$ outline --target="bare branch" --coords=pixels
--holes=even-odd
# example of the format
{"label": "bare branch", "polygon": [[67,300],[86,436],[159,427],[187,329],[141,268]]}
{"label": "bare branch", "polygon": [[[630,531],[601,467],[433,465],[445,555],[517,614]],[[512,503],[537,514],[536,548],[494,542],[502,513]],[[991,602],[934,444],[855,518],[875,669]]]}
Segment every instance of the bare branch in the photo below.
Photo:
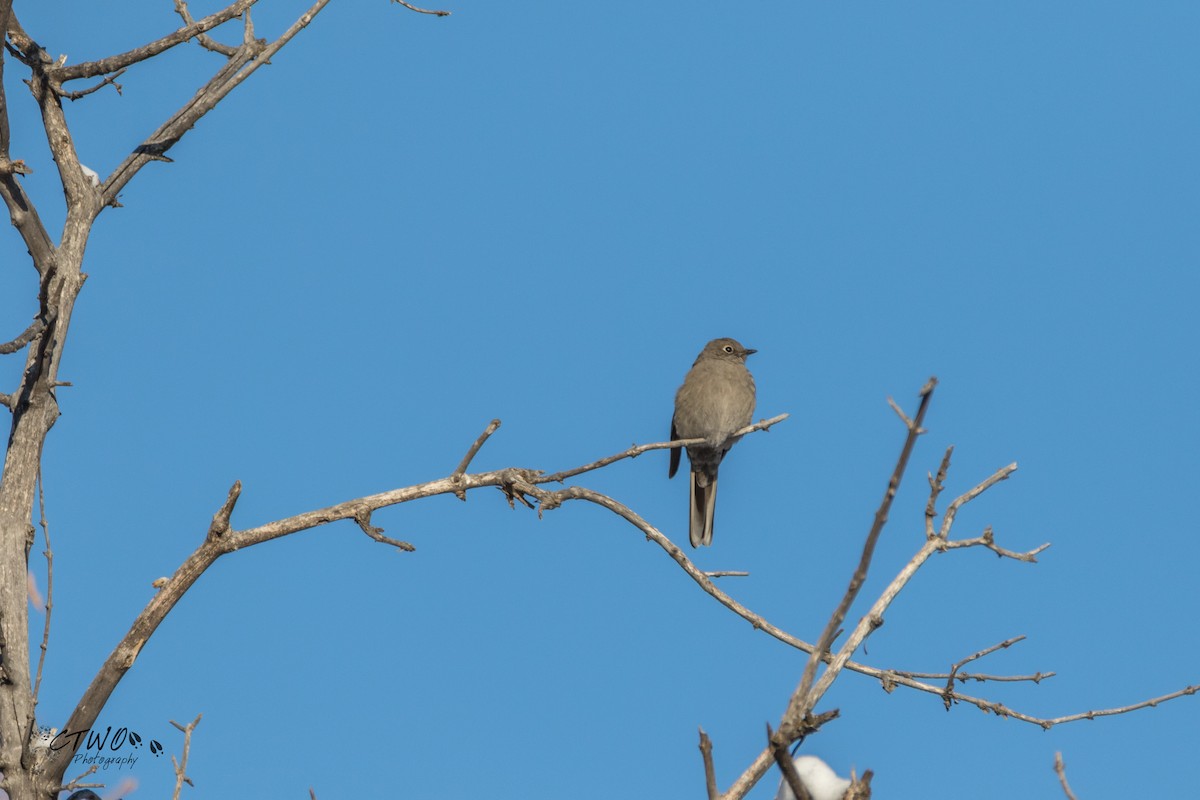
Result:
{"label": "bare branch", "polygon": [[720,795],[716,785],[715,770],[712,755],[712,742],[701,726],[699,732],[700,741],[699,746],[702,756],[705,775],[706,788],[708,800],[719,800]]}
{"label": "bare branch", "polygon": [[914,428],[914,424],[911,420],[894,400],[894,399],[888,396],[887,401],[889,406],[897,415],[905,426],[911,430]]}
{"label": "bare branch", "polygon": [[[492,420],[489,424],[468,450],[451,477],[463,475],[476,455],[487,440],[501,426],[501,422],[498,418]],[[466,501],[466,492],[461,490],[455,493],[459,500]]]}
{"label": "bare branch", "polygon": [[[224,554],[340,520],[353,520],[373,539],[407,551],[413,549],[412,545],[385,537],[370,525],[370,514],[382,508],[440,494],[449,494],[489,486],[501,488],[512,502],[518,500],[533,508],[523,495],[532,495],[540,501],[539,512],[562,501],[535,486],[552,480],[555,476],[544,476],[535,471],[511,468],[484,473],[456,474],[438,480],[355,499],[240,531],[229,528],[229,516],[241,491],[240,483],[235,483],[222,507],[214,517],[204,541],[169,579],[155,582],[159,590],[134,621],[126,635],[110,654],[76,706],[64,729],[79,730],[90,728],[113,690],[134,662],[141,649],[169,612],[208,567]],[[711,580],[692,564],[673,543],[655,531],[662,546],[672,548],[673,554],[695,579],[720,596]],[[650,529],[649,524],[615,501],[581,490],[588,498],[601,497],[613,510],[622,509],[636,520],[635,524]],[[64,770],[69,753],[59,751],[51,755],[51,770]],[[744,429],[749,432],[766,428],[787,417],[783,415]],[[754,616],[746,608],[734,603],[739,614]],[[660,449],[670,443],[642,447]]]}
{"label": "bare branch", "polygon": [[7,343],[0,343],[0,356],[16,352],[41,335],[49,324],[53,322],[55,315],[52,310],[44,319],[40,317],[35,319],[19,336]]}
{"label": "bare branch", "polygon": [[176,777],[176,783],[171,800],[179,800],[184,782],[194,787],[194,783],[186,773],[187,765],[190,753],[190,747],[192,734],[201,719],[202,714],[198,714],[196,718],[185,726],[171,719],[170,724],[184,733],[184,742],[180,760],[177,761],[173,754],[171,758]]}
{"label": "bare branch", "polygon": [[[1031,675],[996,675],[977,673],[958,672],[953,678],[960,683],[965,683],[969,681],[980,682],[1031,682],[1036,684],[1042,681],[1056,676],[1057,672],[1038,672]],[[951,676],[947,673],[940,673],[920,672],[904,670],[895,670],[893,674],[915,679],[945,681]]]}
{"label": "bare branch", "polygon": [[236,480],[229,491],[226,500],[214,515],[208,531],[207,538],[212,539],[225,535],[229,530],[232,512],[241,493],[242,487],[240,480]]}
{"label": "bare branch", "polygon": [[107,85],[112,85],[119,95],[122,94],[122,86],[116,82],[116,79],[122,76],[127,70],[127,68],[122,68],[110,76],[106,76],[103,80],[89,88],[84,90],[68,92],[64,91],[60,92],[61,96],[72,101],[78,100],[99,90]]}
{"label": "bare branch", "polygon": [[1036,556],[1048,548],[1051,543],[1045,543],[1032,550],[1024,552],[1013,551],[997,546],[994,541],[994,534],[991,526],[987,526],[981,536],[972,539],[943,542],[942,549],[947,550],[955,549],[964,547],[983,546],[993,551],[1000,557],[1004,557],[1028,563],[1037,563]]}
{"label": "bare branch", "polygon": [[[701,443],[704,439],[683,439],[674,441],[635,445],[626,450],[579,467],[547,475],[541,482],[553,482],[560,483],[568,478],[604,467],[627,458],[634,458],[645,452],[653,450],[667,449]],[[784,413],[748,426],[736,432],[733,436],[740,437],[761,430],[765,431],[788,418],[790,414]]]}
{"label": "bare branch", "polygon": [[942,524],[937,536],[944,540],[948,538],[949,533],[959,509],[964,505],[977,497],[989,488],[1011,476],[1017,469],[1017,464],[1014,462],[1002,468],[967,492],[952,501],[943,516]]}
{"label": "bare branch", "polygon": [[474,442],[458,465],[453,474],[458,475],[464,474],[475,456],[487,440],[502,425],[501,420],[497,419],[493,419],[481,434]]}
{"label": "bare branch", "polygon": [[[1192,685],[1158,697],[1121,707],[1089,711],[1045,720],[1028,719],[1048,729],[1054,725],[1081,720],[1090,720],[1102,717],[1122,714],[1146,708],[1155,707],[1162,703],[1185,696],[1193,695],[1200,691],[1200,685]],[[1023,715],[1010,712],[1010,716],[1020,719],[1024,719]]]}
{"label": "bare branch", "polygon": [[406,552],[415,552],[416,548],[410,543],[390,538],[383,535],[384,528],[375,527],[371,523],[371,512],[365,509],[360,513],[355,515],[355,520],[366,535],[378,542],[390,545]]}
{"label": "bare branch", "polygon": [[433,10],[429,10],[417,7],[404,0],[392,0],[414,12],[442,17],[451,15],[451,11]]}
{"label": "bare branch", "polygon": [[800,726],[841,670],[853,652],[848,643],[829,666],[818,684],[814,687],[818,662],[832,645],[849,609],[865,582],[876,545],[889,516],[891,506],[899,487],[928,409],[937,380],[932,377],[920,391],[920,400],[916,417],[910,420],[889,397],[889,402],[904,422],[908,433],[864,544],[859,563],[839,604],[832,614],[814,650],[810,653],[799,685],[791,698],[780,725],[779,740],[774,744],[785,748],[800,735]]}
{"label": "bare branch", "polygon": [[212,29],[242,14],[255,4],[256,0],[237,0],[230,5],[200,20],[135,49],[102,59],[68,66],[46,69],[54,84],[58,86],[69,81],[109,74],[153,57]]}
{"label": "bare branch", "polygon": [[1054,768],[1066,797],[1070,800],[1077,800],[1076,796],[1071,789],[1068,783],[1065,771],[1065,766],[1061,752],[1056,752],[1055,757]]}
{"label": "bare branch", "polygon": [[944,483],[949,468],[954,447],[952,445],[947,448],[936,476],[930,475],[928,477],[931,490],[925,511],[925,525],[927,538],[933,538],[935,534],[933,522],[936,516],[936,502],[944,488]]}
{"label": "bare branch", "polygon": [[[196,41],[204,48],[224,55],[228,57],[232,57],[236,51],[236,48],[219,43],[214,40],[206,34],[202,33],[196,36]],[[186,25],[195,25],[195,20],[191,15],[186,3],[184,0],[175,0],[174,6],[176,11],[181,17]]]}
{"label": "bare branch", "polygon": [[72,791],[77,789],[94,788],[102,788],[106,785],[102,783],[81,783],[83,779],[97,772],[98,767],[93,765],[84,772],[68,783],[60,786],[56,789],[56,793],[62,791]]}
{"label": "bare branch", "polygon": [[1006,649],[1012,645],[1025,639],[1024,634],[1006,640],[997,644],[979,651],[953,664],[949,674],[946,679],[946,695],[943,702],[948,710],[951,706],[955,680],[958,676],[958,670],[964,665],[972,661],[977,660],[1001,649]]}

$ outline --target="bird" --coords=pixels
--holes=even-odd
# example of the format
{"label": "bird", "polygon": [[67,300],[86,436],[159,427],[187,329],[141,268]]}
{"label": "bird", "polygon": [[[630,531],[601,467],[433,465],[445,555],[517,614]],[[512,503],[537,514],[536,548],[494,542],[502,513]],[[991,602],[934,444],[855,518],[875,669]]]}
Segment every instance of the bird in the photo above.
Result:
{"label": "bird", "polygon": [[[852,781],[840,777],[820,758],[810,755],[800,755],[795,757],[793,763],[804,787],[813,800],[842,800]],[[795,800],[795,796],[785,778],[780,785],[774,800]]]}
{"label": "bird", "polygon": [[[757,352],[730,338],[719,338],[708,342],[699,354],[675,396],[675,407],[671,425],[671,441],[698,438],[705,442],[686,446],[691,468],[689,536],[692,547],[711,546],[719,464],[739,438],[735,433],[750,424],[755,406],[756,385],[745,363],[748,356]],[[670,454],[669,478],[674,477],[680,462],[680,447],[673,447]]]}

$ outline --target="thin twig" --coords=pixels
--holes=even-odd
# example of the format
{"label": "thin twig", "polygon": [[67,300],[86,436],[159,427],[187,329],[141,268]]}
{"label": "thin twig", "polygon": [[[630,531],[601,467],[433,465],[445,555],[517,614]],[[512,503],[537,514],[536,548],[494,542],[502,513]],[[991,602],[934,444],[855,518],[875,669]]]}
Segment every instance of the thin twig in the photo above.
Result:
{"label": "thin twig", "polygon": [[949,468],[954,448],[952,444],[946,450],[936,476],[929,474],[928,479],[931,490],[925,511],[925,520],[926,536],[931,539],[935,536],[934,521],[936,514],[936,502],[944,488],[944,483]]}
{"label": "thin twig", "polygon": [[102,783],[83,783],[80,781],[98,771],[97,765],[92,765],[84,772],[69,782],[57,788],[55,792],[70,791],[86,788],[102,788],[106,785]]}
{"label": "thin twig", "polygon": [[891,506],[900,485],[916,441],[922,432],[921,427],[937,383],[936,377],[931,377],[919,393],[920,400],[915,418],[910,420],[889,397],[889,402],[904,422],[907,432],[905,440],[864,544],[858,565],[839,604],[832,614],[815,648],[809,655],[799,686],[793,694],[780,725],[780,745],[786,748],[799,734],[799,727],[804,717],[812,711],[817,701],[836,677],[853,651],[844,647],[822,676],[820,684],[814,687],[818,662],[829,649],[849,610],[866,580],[877,542],[888,520]]}
{"label": "thin twig", "polygon": [[394,0],[394,1],[411,10],[418,13],[427,14],[442,17],[451,15],[451,11],[437,10],[429,10],[417,7],[404,0]]}
{"label": "thin twig", "polygon": [[1065,771],[1065,765],[1060,751],[1055,753],[1054,769],[1058,776],[1062,788],[1068,800],[1077,800],[1076,796],[1071,789],[1068,783]]}
{"label": "thin twig", "polygon": [[[965,683],[969,681],[980,682],[1026,682],[1039,683],[1043,680],[1057,676],[1057,672],[1038,672],[1031,675],[996,675],[977,673],[958,672],[954,677],[959,683]],[[894,674],[916,679],[931,680],[945,680],[949,677],[948,673],[938,673],[895,670]]]}
{"label": "thin twig", "polygon": [[[472,461],[483,445],[488,439],[502,424],[500,418],[493,419],[468,450],[451,476],[462,476],[466,471]],[[459,500],[466,501],[466,492],[461,490],[455,493]]]}
{"label": "thin twig", "polygon": [[116,79],[120,77],[129,69],[125,66],[113,74],[107,76],[98,83],[86,89],[77,91],[62,91],[59,95],[72,101],[80,99],[97,91],[107,85],[112,85],[119,95],[123,94],[121,85],[116,83]]}
{"label": "thin twig", "polygon": [[[203,32],[195,37],[198,44],[204,48],[224,55],[228,57],[233,56],[237,48],[217,42]],[[174,6],[176,11],[181,17],[186,25],[194,25],[195,21],[190,12],[184,0],[175,0]]]}
{"label": "thin twig", "polygon": [[[694,438],[632,446],[629,449],[597,460],[582,466],[547,475],[537,482],[542,483],[556,482],[560,483],[568,478],[601,468],[627,458],[634,458],[648,451],[673,448],[702,443],[703,438]],[[761,430],[765,431],[788,418],[790,414],[784,413],[748,426],[736,432],[733,437],[740,437]]]}
{"label": "thin twig", "polygon": [[897,415],[905,426],[906,428],[913,429],[914,425],[912,421],[895,401],[892,397],[888,397],[887,402],[889,406]]}
{"label": "thin twig", "polygon": [[[1146,708],[1155,707],[1162,703],[1185,696],[1193,695],[1200,691],[1200,685],[1192,685],[1168,694],[1122,707],[1095,710],[1049,719],[1036,721],[1044,728],[1048,729],[1054,725],[1087,719],[1091,720],[1101,717],[1117,715]],[[1015,718],[1023,718],[1015,714],[1009,714]]]}
{"label": "thin twig", "polygon": [[471,446],[460,462],[458,466],[452,474],[456,475],[460,475],[464,474],[472,461],[483,445],[487,440],[502,424],[500,419],[497,418],[492,420],[489,424]]}
{"label": "thin twig", "polygon": [[941,549],[946,550],[956,549],[964,547],[983,546],[994,552],[999,556],[1029,563],[1037,563],[1036,556],[1048,548],[1050,544],[1046,543],[1030,551],[1022,553],[1005,549],[996,545],[994,541],[994,533],[991,526],[987,526],[981,536],[971,539],[942,542]]}
{"label": "thin twig", "polygon": [[409,542],[393,539],[382,534],[385,529],[371,525],[371,513],[369,509],[365,509],[354,517],[361,530],[368,536],[374,540],[391,546],[406,552],[415,552],[416,547]]}
{"label": "thin twig", "polygon": [[1018,468],[1015,462],[999,470],[987,479],[951,502],[943,516],[942,524],[937,536],[943,539],[947,539],[957,513],[962,506],[974,499],[992,486],[1010,477]]}
{"label": "thin twig", "polygon": [[966,664],[986,656],[1001,649],[1005,649],[1025,639],[1025,635],[1019,635],[977,652],[953,664],[946,680],[946,696],[944,700],[947,709],[951,707],[954,682],[958,676],[958,670]]}
{"label": "thin twig", "polygon": [[173,754],[171,758],[176,777],[176,782],[172,800],[179,800],[183,785],[186,781],[189,786],[194,786],[192,779],[186,775],[187,766],[190,754],[190,747],[192,734],[201,719],[202,714],[198,714],[194,720],[185,726],[171,719],[170,724],[184,733],[184,742],[180,759],[177,761]]}

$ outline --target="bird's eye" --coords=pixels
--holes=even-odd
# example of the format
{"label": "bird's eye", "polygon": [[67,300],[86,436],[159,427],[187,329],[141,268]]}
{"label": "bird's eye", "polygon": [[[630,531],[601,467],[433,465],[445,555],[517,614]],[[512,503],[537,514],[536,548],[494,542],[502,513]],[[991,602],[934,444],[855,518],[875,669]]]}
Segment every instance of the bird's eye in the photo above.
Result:
{"label": "bird's eye", "polygon": [[723,349],[726,353],[732,354],[734,351],[733,352],[733,347],[729,345],[725,345]]}

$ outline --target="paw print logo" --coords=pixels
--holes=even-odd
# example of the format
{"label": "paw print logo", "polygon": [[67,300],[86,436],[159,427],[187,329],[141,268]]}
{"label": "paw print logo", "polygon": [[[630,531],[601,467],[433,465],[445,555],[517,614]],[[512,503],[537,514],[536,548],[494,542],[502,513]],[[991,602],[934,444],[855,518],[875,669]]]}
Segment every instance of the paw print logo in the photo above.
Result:
{"label": "paw print logo", "polygon": [[155,740],[151,740],[149,745],[150,751],[157,757],[162,755],[163,749],[162,745]]}
{"label": "paw print logo", "polygon": [[141,744],[142,740],[139,734],[133,731],[129,731],[129,741],[135,749],[139,748]]}

